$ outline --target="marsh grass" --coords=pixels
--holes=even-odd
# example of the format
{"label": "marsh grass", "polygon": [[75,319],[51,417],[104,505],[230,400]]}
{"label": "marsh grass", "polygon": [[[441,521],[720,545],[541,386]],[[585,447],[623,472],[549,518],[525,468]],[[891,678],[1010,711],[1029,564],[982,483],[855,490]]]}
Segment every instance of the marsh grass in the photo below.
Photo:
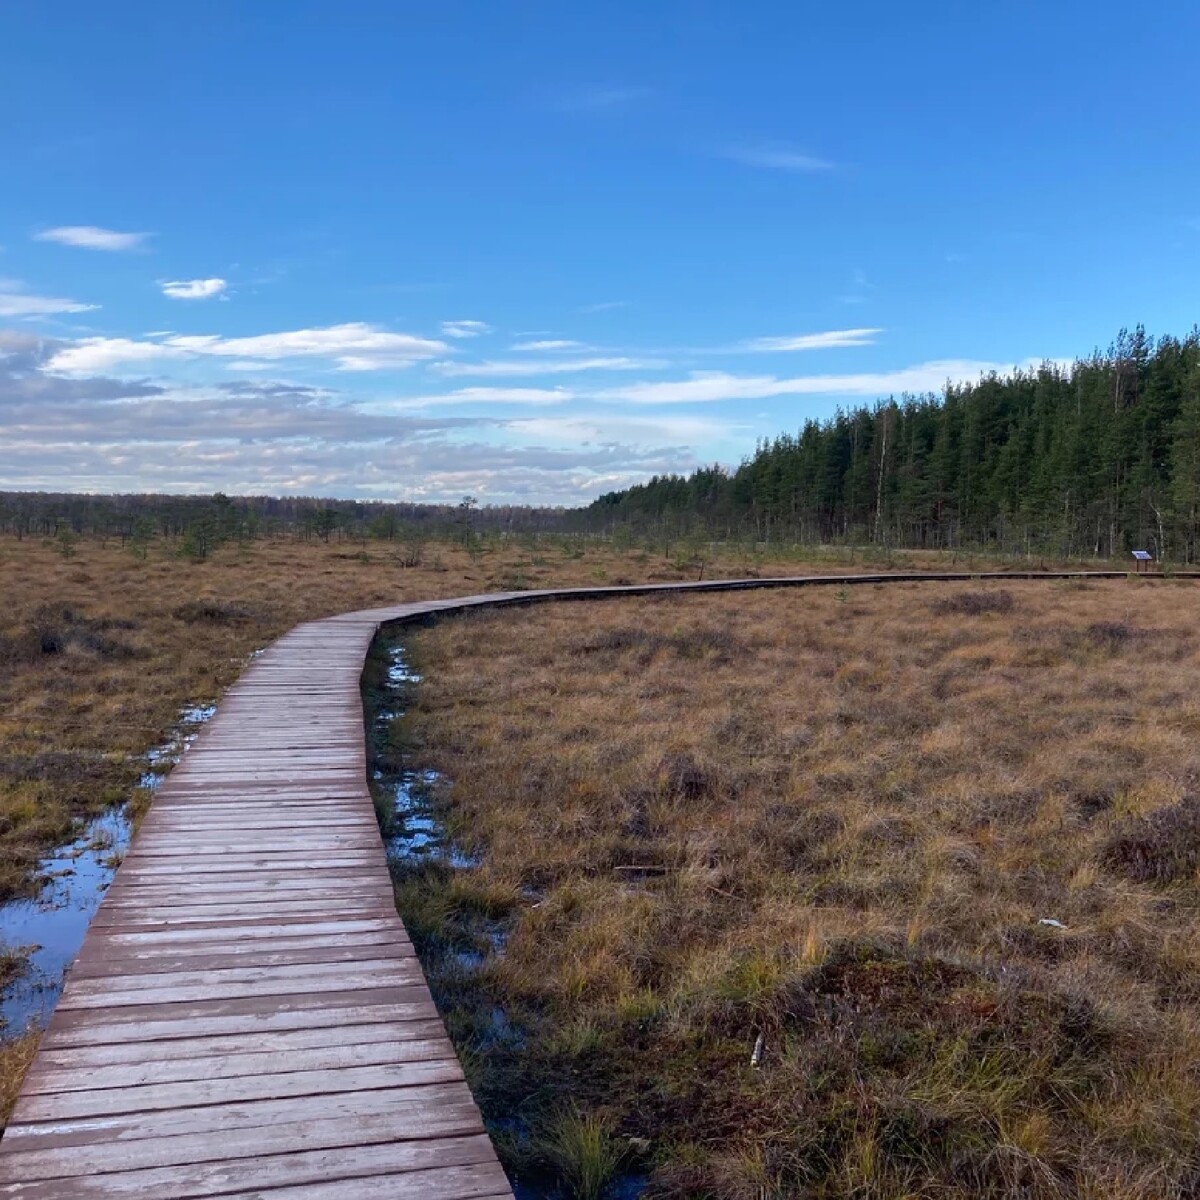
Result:
{"label": "marsh grass", "polygon": [[[424,871],[405,878],[398,896],[485,1114],[500,1128],[517,1119],[532,1136],[500,1139],[510,1169],[535,1171],[547,1159],[537,1135],[569,1113],[601,1115],[613,1147],[646,1143],[654,1197],[1178,1197],[1200,1192],[1200,817],[1200,593],[1189,583],[1118,581],[1068,588],[1008,580],[1002,585],[852,587],[848,603],[827,591],[640,599],[471,615],[419,632],[411,644],[424,679],[409,723],[418,763],[454,781],[444,800],[458,830],[484,853],[474,872]],[[447,949],[473,936],[481,906],[505,926],[505,948],[465,971]],[[494,1011],[510,1034],[494,1036]]]}
{"label": "marsh grass", "polygon": [[[666,559],[589,541],[488,538],[471,546],[431,543],[414,566],[399,543],[372,543],[369,553],[349,552],[344,545],[271,540],[224,546],[200,563],[181,556],[168,543],[152,542],[143,560],[111,541],[73,540],[69,557],[51,542],[0,537],[0,899],[37,890],[32,871],[40,855],[70,837],[78,822],[131,795],[144,766],[140,756],[167,738],[183,705],[214,701],[244,668],[248,655],[299,622],[357,608],[508,588],[588,583],[596,570],[638,581],[669,581],[685,577]],[[716,574],[738,575],[745,565],[740,550],[717,556]],[[778,570],[795,571],[795,563],[781,559]]]}
{"label": "marsh grass", "polygon": [[606,1187],[617,1172],[626,1152],[616,1141],[607,1122],[596,1114],[584,1114],[574,1107],[565,1110],[553,1119],[545,1132],[536,1141],[536,1151],[545,1157],[565,1182],[575,1200],[600,1200]]}
{"label": "marsh grass", "polygon": [[21,1082],[33,1060],[40,1038],[40,1032],[29,1032],[8,1040],[0,1041],[0,1122],[6,1122],[16,1102]]}
{"label": "marsh grass", "polygon": [[[184,706],[215,701],[244,669],[251,653],[299,622],[358,608],[523,586],[590,583],[596,573],[633,582],[679,580],[685,575],[661,555],[574,538],[480,538],[469,547],[429,542],[418,556],[402,543],[372,543],[366,552],[342,544],[271,539],[223,546],[201,562],[178,554],[178,546],[156,540],[132,553],[113,540],[71,539],[69,555],[53,542],[0,537],[0,900],[38,892],[37,863],[49,850],[75,836],[84,820],[126,800],[135,822],[152,801],[152,790],[138,787],[147,751],[168,739]],[[789,555],[767,560],[776,573],[847,569],[843,555],[819,563]],[[716,552],[710,574],[741,575],[747,568],[748,557],[737,548]],[[3,1063],[19,1067],[25,1060],[11,1053]],[[19,969],[21,955],[13,950],[12,969]]]}

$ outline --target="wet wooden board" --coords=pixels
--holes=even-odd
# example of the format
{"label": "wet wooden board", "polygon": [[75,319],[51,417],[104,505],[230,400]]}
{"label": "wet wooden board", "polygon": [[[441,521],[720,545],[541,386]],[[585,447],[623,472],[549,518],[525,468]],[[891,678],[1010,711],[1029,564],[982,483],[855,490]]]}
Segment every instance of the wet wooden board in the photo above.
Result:
{"label": "wet wooden board", "polygon": [[[256,658],[161,787],[89,931],[0,1144],[0,1196],[42,1200],[95,1197],[190,1200],[271,1196],[273,1200],[498,1200],[511,1195],[396,910],[367,780],[359,679],[370,642],[381,625],[489,605],[751,588],[978,580],[978,575],[835,576],[552,590],[468,597],[350,613],[299,626]],[[1123,577],[1123,572],[1010,573],[1002,578]]]}

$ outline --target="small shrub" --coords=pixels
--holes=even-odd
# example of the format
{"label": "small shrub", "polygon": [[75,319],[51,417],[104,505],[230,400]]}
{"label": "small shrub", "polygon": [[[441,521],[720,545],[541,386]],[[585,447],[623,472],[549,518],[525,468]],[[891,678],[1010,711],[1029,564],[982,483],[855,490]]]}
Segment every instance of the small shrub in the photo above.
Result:
{"label": "small shrub", "polygon": [[246,606],[209,598],[187,602],[175,608],[172,615],[177,619],[190,624],[202,623],[226,625],[244,623],[253,617],[253,611]]}
{"label": "small shrub", "polygon": [[1137,882],[1169,883],[1192,877],[1200,865],[1200,798],[1190,797],[1176,805],[1159,810],[1129,823],[1110,838],[1101,853],[1102,862],[1111,869]]}
{"label": "small shrub", "polygon": [[140,656],[141,650],[109,635],[110,630],[135,628],[135,622],[106,618],[90,618],[67,605],[47,604],[35,609],[16,634],[0,636],[0,663],[12,666],[32,666],[48,658],[63,654],[73,647],[110,660],[122,660]]}
{"label": "small shrub", "polygon": [[661,760],[656,773],[661,791],[670,797],[687,800],[696,800],[711,792],[715,785],[715,777],[688,753],[669,753]]}
{"label": "small shrub", "polygon": [[41,655],[52,655],[61,653],[66,649],[73,627],[79,623],[80,617],[70,608],[65,606],[45,605],[35,611],[30,621],[28,642],[35,646]]}
{"label": "small shrub", "polygon": [[1144,636],[1144,632],[1133,627],[1124,621],[1101,621],[1090,624],[1084,632],[1084,637],[1089,645],[1100,650],[1115,653],[1131,641]]}
{"label": "small shrub", "polygon": [[931,605],[933,613],[939,615],[975,615],[1011,613],[1015,607],[1015,600],[1011,592],[1004,590],[981,590],[956,593],[950,596],[940,598]]}

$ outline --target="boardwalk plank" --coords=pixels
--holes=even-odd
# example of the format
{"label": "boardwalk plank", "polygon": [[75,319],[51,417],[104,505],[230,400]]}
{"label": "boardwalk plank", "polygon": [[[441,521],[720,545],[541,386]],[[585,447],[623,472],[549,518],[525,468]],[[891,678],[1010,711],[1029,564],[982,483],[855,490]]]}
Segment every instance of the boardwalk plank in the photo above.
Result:
{"label": "boardwalk plank", "polygon": [[167,1084],[204,1079],[232,1079],[236,1075],[266,1075],[412,1062],[428,1062],[445,1055],[445,1044],[439,1031],[426,1025],[427,1038],[386,1038],[357,1042],[338,1036],[332,1045],[264,1049],[262,1040],[256,1043],[244,1040],[242,1052],[210,1048],[209,1054],[188,1056],[172,1055],[166,1063],[143,1056],[133,1063],[106,1062],[86,1064],[74,1059],[63,1067],[51,1067],[49,1056],[40,1059],[24,1090],[32,1095],[50,1092],[77,1092],[115,1088],[137,1087],[146,1084]]}
{"label": "boardwalk plank", "polygon": [[[205,1134],[216,1144],[235,1131],[259,1128],[258,1154],[273,1144],[273,1130],[280,1124],[304,1123],[311,1127],[341,1118],[358,1119],[392,1114],[405,1098],[428,1104],[428,1120],[393,1126],[392,1139],[402,1129],[409,1137],[426,1136],[425,1128],[441,1129],[436,1119],[439,1103],[471,1099],[464,1082],[344,1091],[328,1091],[315,1098],[312,1094],[229,1103],[163,1109],[149,1122],[141,1112],[71,1118],[64,1117],[44,1122],[25,1122],[18,1108],[3,1140],[7,1150],[109,1148],[130,1154],[138,1141],[166,1139],[184,1135]],[[108,1169],[124,1169],[122,1154],[115,1154]],[[63,1164],[63,1173],[74,1174],[79,1171],[69,1160]],[[478,1132],[481,1126],[476,1112],[476,1128],[460,1132]]]}
{"label": "boardwalk plank", "polygon": [[231,1056],[266,1053],[289,1055],[295,1051],[426,1040],[440,1036],[442,1028],[436,1018],[431,1016],[399,1022],[388,1021],[333,1027],[179,1038],[169,1040],[41,1049],[35,1069],[55,1070],[75,1069],[86,1070],[106,1066],[134,1066],[156,1061],[167,1065],[194,1057]]}
{"label": "boardwalk plank", "polygon": [[[4,1159],[3,1183],[51,1179],[101,1177],[105,1174],[222,1161],[237,1164],[244,1159],[323,1148],[336,1148],[479,1134],[478,1114],[464,1085],[443,1085],[388,1095],[384,1112],[361,1103],[365,1099],[376,1100],[380,1093],[363,1093],[355,1097],[356,1111],[348,1115],[328,1111],[318,1120],[293,1100],[287,1112],[263,1110],[261,1119],[268,1123],[235,1124],[219,1130],[219,1137],[206,1128],[196,1132],[167,1132],[119,1140],[119,1132],[106,1130],[113,1134],[70,1143],[70,1154],[63,1153],[63,1136],[19,1137]],[[66,1189],[59,1196],[74,1194]]]}
{"label": "boardwalk plank", "polygon": [[190,1106],[217,1106],[259,1100],[276,1100],[286,1097],[314,1097],[314,1110],[326,1094],[373,1090],[388,1090],[462,1080],[462,1068],[449,1045],[443,1040],[425,1044],[432,1055],[440,1049],[441,1057],[379,1065],[345,1066],[336,1068],[215,1077],[178,1082],[127,1084],[118,1083],[111,1087],[25,1094],[17,1114],[25,1123],[50,1122],[132,1113],[140,1117],[163,1110],[177,1110]]}
{"label": "boardwalk plank", "polygon": [[[72,1179],[73,1195],[85,1200],[89,1197],[155,1197],[159,1200],[180,1200],[225,1195],[233,1191],[345,1180],[347,1195],[354,1194],[353,1181],[370,1176],[392,1176],[439,1167],[454,1167],[489,1163],[495,1154],[486,1135],[386,1142],[380,1144],[344,1146],[212,1163],[194,1163],[171,1167],[124,1171],[119,1174]],[[60,1195],[61,1181],[23,1183],[4,1193],[25,1200],[49,1200]]]}
{"label": "boardwalk plank", "polygon": [[326,1029],[385,1021],[397,1022],[435,1017],[437,1012],[425,988],[392,989],[390,1000],[350,1004],[343,992],[343,1003],[326,1006],[299,1003],[297,997],[281,997],[267,1007],[260,1001],[232,1001],[219,1005],[173,1005],[179,1011],[170,1015],[149,1014],[138,1008],[99,1012],[89,1009],[63,1012],[63,1019],[54,1023],[40,1044],[44,1048],[124,1044],[135,1045],[157,1040],[244,1034],[265,1034],[277,1031]]}

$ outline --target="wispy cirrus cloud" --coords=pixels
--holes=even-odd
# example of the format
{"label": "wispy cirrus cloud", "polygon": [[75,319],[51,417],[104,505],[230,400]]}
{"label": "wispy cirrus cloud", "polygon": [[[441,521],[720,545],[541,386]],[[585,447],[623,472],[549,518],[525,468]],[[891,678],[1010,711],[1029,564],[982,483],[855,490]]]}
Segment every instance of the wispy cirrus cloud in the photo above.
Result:
{"label": "wispy cirrus cloud", "polygon": [[789,352],[831,348],[862,347],[873,345],[877,336],[884,331],[880,328],[858,328],[854,329],[826,331],[806,334],[762,337],[748,339],[739,344],[738,349],[749,352]]}
{"label": "wispy cirrus cloud", "polygon": [[611,311],[629,307],[632,302],[628,300],[612,300],[588,304],[580,307],[577,311],[584,314],[590,314]]}
{"label": "wispy cirrus cloud", "polygon": [[227,290],[227,280],[215,277],[202,279],[163,281],[160,285],[162,293],[169,298],[188,300],[207,299],[222,295]]}
{"label": "wispy cirrus cloud", "polygon": [[816,395],[848,395],[876,397],[907,393],[918,394],[940,391],[946,383],[972,382],[991,372],[1003,373],[1014,369],[1035,369],[1047,360],[1030,358],[1018,364],[956,359],[931,361],[889,371],[867,373],[821,374],[783,378],[772,375],[747,376],[718,371],[692,373],[687,379],[636,383],[591,393],[597,400],[637,405],[668,405],[763,399],[785,396]]}
{"label": "wispy cirrus cloud", "polygon": [[73,247],[112,252],[128,251],[141,249],[152,235],[146,232],[122,232],[89,225],[55,227],[34,234],[34,240],[56,243]]}
{"label": "wispy cirrus cloud", "polygon": [[207,357],[253,362],[295,359],[328,359],[341,371],[369,371],[407,366],[450,351],[446,342],[386,330],[366,323],[356,322],[327,327],[303,329],[243,337],[228,338],[215,335],[174,335],[158,340],[94,337],[63,344],[46,364],[47,371],[83,374],[154,361],[193,359]]}
{"label": "wispy cirrus cloud", "polygon": [[855,268],[852,274],[850,287],[837,298],[839,303],[851,305],[861,304],[867,301],[876,287],[861,268]]}
{"label": "wispy cirrus cloud", "polygon": [[830,160],[807,153],[785,145],[764,143],[751,143],[727,146],[719,152],[719,156],[744,165],[764,169],[798,173],[820,173],[835,170],[836,164]]}
{"label": "wispy cirrus cloud", "polygon": [[512,345],[510,349],[515,352],[539,352],[562,351],[583,350],[588,348],[585,344],[578,341],[567,339],[543,339],[518,342]]}
{"label": "wispy cirrus cloud", "polygon": [[96,309],[97,305],[82,303],[71,299],[41,295],[29,292],[20,280],[0,279],[0,317],[36,317],[78,313]]}
{"label": "wispy cirrus cloud", "polygon": [[491,326],[485,322],[477,320],[455,320],[451,321],[443,321],[439,327],[443,336],[455,339],[470,339],[491,332]]}
{"label": "wispy cirrus cloud", "polygon": [[591,371],[617,371],[658,369],[666,365],[663,361],[619,356],[597,356],[588,358],[489,360],[474,362],[441,361],[433,365],[434,370],[447,377],[470,376],[520,377],[550,374],[581,373]]}
{"label": "wispy cirrus cloud", "polygon": [[473,405],[488,406],[514,405],[535,407],[561,405],[575,398],[576,393],[569,388],[527,388],[476,386],[456,389],[450,392],[369,402],[365,407],[373,411],[402,411]]}

